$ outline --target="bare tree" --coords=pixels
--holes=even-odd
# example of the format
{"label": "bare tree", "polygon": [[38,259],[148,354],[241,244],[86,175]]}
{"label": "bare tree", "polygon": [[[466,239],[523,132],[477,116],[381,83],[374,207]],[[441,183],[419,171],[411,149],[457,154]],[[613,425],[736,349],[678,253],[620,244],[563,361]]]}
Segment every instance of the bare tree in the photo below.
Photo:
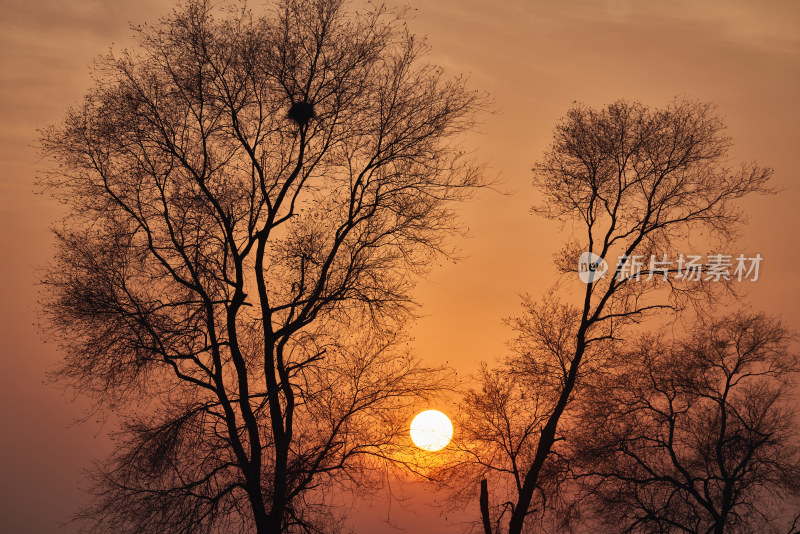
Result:
{"label": "bare tree", "polygon": [[[597,349],[619,340],[627,327],[658,311],[680,310],[689,304],[714,298],[731,287],[725,283],[713,284],[702,278],[696,281],[680,276],[680,264],[659,271],[646,263],[638,269],[638,277],[626,274],[634,260],[652,256],[678,258],[677,247],[691,235],[703,234],[712,246],[725,247],[736,235],[743,218],[734,201],[753,192],[766,192],[771,170],[748,164],[734,170],[727,167],[730,140],[724,134],[724,127],[711,105],[679,99],[664,108],[652,110],[638,103],[619,101],[597,111],[576,104],[555,130],[554,141],[541,162],[534,166],[535,182],[544,199],[534,212],[571,226],[574,236],[556,256],[557,269],[578,279],[578,256],[587,251],[610,262],[609,275],[590,280],[580,292],[580,302],[565,323],[572,326],[567,339],[560,339],[560,332],[541,321],[533,329],[527,365],[514,360],[508,365],[511,373],[522,373],[526,368],[552,374],[546,381],[556,386],[548,405],[529,415],[535,430],[528,434],[528,458],[518,467],[518,480],[507,499],[510,512],[508,533],[519,534],[532,520],[534,510],[544,509],[543,473],[549,472],[548,462],[558,462],[559,425],[587,369],[597,368],[604,351]],[[513,460],[507,455],[503,456],[506,467]],[[614,273],[614,264],[624,267]]]}
{"label": "bare tree", "polygon": [[697,325],[685,340],[670,341],[662,335],[644,335],[634,347],[613,359],[618,363],[598,383],[590,402],[581,402],[581,413],[573,440],[575,467],[584,480],[596,520],[620,532],[686,532],[690,533],[757,532],[786,533],[787,511],[800,512],[800,455],[796,411],[789,387],[800,369],[798,357],[789,350],[790,335],[780,323],[761,314],[739,313]]}
{"label": "bare tree", "polygon": [[[500,366],[491,367],[483,363],[476,379],[477,386],[468,387],[459,406],[458,415],[459,434],[454,438],[450,460],[438,470],[433,478],[448,491],[450,504],[457,507],[466,502],[474,502],[475,481],[481,482],[481,520],[483,533],[500,532],[504,518],[513,511],[515,503],[512,499],[521,491],[526,469],[534,457],[540,429],[549,418],[567,378],[568,367],[574,348],[578,314],[574,307],[560,302],[553,292],[537,302],[527,295],[523,297],[523,314],[505,321],[516,335],[508,344],[510,354]],[[561,498],[562,486],[568,480],[565,459],[554,455],[546,465],[537,487],[538,505],[529,509],[528,522],[535,520],[543,529],[546,525],[565,527],[569,503]],[[584,365],[580,371],[582,375],[590,372],[590,365]],[[600,362],[599,355],[592,363]]]}
{"label": "bare tree", "polygon": [[471,125],[486,99],[419,59],[426,47],[403,29],[402,17],[380,9],[364,13],[348,12],[340,0],[282,1],[261,17],[241,8],[211,8],[205,1],[188,0],[157,25],[138,28],[139,48],[100,60],[96,86],[62,123],[43,132],[43,149],[58,165],[42,181],[71,211],[57,231],[57,254],[45,277],[43,310],[49,334],[61,341],[66,357],[57,377],[95,399],[99,409],[117,411],[125,420],[114,453],[96,472],[96,505],[84,515],[101,532],[315,532],[325,530],[331,485],[364,482],[361,475],[394,448],[409,406],[439,388],[443,377],[408,354],[402,328],[414,310],[409,294],[415,272],[423,272],[433,256],[449,253],[447,238],[457,230],[450,207],[482,185],[481,170],[464,157],[454,138]]}

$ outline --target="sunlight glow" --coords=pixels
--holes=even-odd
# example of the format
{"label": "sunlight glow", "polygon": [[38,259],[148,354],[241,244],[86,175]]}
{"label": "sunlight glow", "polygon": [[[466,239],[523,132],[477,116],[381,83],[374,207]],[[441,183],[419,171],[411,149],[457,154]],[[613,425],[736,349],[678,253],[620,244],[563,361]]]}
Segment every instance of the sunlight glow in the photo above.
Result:
{"label": "sunlight glow", "polygon": [[453,434],[453,427],[448,417],[442,412],[435,410],[426,410],[415,416],[410,426],[410,432],[411,438],[415,445],[421,449],[428,451],[437,451],[446,447],[452,438]]}

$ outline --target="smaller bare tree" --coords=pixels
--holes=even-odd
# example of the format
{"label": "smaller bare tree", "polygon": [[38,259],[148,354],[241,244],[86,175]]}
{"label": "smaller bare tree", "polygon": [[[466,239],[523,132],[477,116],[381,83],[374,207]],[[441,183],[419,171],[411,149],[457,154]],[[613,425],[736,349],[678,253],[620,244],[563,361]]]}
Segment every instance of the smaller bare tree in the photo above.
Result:
{"label": "smaller bare tree", "polygon": [[[506,325],[512,329],[514,336],[508,343],[509,355],[501,365],[493,367],[483,364],[476,379],[477,385],[467,389],[460,404],[458,427],[462,430],[454,441],[452,460],[437,473],[437,478],[449,493],[450,504],[455,507],[474,501],[475,482],[480,482],[481,493],[480,497],[482,532],[502,532],[502,524],[515,509],[514,497],[522,490],[526,468],[534,459],[540,430],[552,415],[560,393],[568,382],[571,357],[575,349],[575,336],[580,316],[578,308],[562,302],[552,291],[538,301],[527,295],[522,296],[523,313],[505,320]],[[528,510],[525,521],[546,530],[549,526],[560,530],[569,527],[573,501],[562,497],[570,491],[564,486],[571,484],[569,459],[555,446],[551,452],[550,461],[545,465],[536,487],[537,503]],[[578,383],[569,403],[580,402],[583,390],[584,376],[593,374],[603,361],[608,342],[592,346],[592,355],[581,368]],[[568,412],[562,420],[562,426],[570,426]],[[560,431],[555,440],[561,443],[564,439]]]}
{"label": "smaller bare tree", "polygon": [[[531,432],[507,431],[506,436],[525,435],[525,454],[504,455],[500,466],[490,453],[485,460],[503,472],[512,464],[511,474],[514,484],[492,479],[481,483],[484,532],[489,533],[500,520],[489,516],[487,486],[512,489],[500,502],[509,502],[498,513],[510,510],[507,532],[517,534],[533,527],[533,522],[547,506],[545,488],[558,481],[546,480],[548,473],[559,473],[561,428],[571,416],[567,409],[579,394],[584,377],[602,364],[609,344],[621,340],[627,328],[652,314],[675,311],[719,297],[729,285],[679,277],[679,263],[660,273],[651,265],[644,264],[635,277],[624,273],[635,261],[652,256],[678,258],[678,247],[691,235],[701,234],[722,251],[736,236],[744,217],[735,202],[748,194],[769,191],[770,169],[748,164],[734,170],[728,166],[730,142],[713,105],[680,99],[659,110],[620,100],[598,111],[576,104],[556,128],[551,147],[534,167],[535,183],[543,197],[535,212],[571,226],[574,236],[555,257],[558,271],[577,280],[579,256],[586,251],[609,261],[610,275],[594,278],[581,288],[578,305],[562,309],[554,297],[539,310],[527,306],[532,318],[526,359],[513,358],[504,369],[521,386],[527,382],[520,377],[545,373],[548,387],[527,389],[526,395],[536,395],[537,409],[519,408],[517,415],[529,417],[521,428],[531,427]],[[615,262],[624,268],[614,273]]]}
{"label": "smaller bare tree", "polygon": [[780,322],[760,314],[740,313],[699,324],[685,340],[668,340],[662,335],[644,335],[633,349],[616,355],[617,366],[598,383],[593,396],[584,398],[578,423],[569,437],[573,447],[574,468],[581,470],[595,520],[620,532],[687,532],[691,533],[756,532],[786,532],[787,504],[800,498],[800,455],[794,405],[788,388],[799,369],[798,356],[789,350],[791,336]]}

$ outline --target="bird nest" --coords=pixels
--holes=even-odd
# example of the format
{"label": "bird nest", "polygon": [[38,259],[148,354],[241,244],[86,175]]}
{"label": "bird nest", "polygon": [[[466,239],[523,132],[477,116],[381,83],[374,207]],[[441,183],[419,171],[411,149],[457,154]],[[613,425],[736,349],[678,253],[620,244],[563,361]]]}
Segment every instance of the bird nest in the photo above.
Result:
{"label": "bird nest", "polygon": [[298,124],[298,126],[305,126],[311,119],[315,117],[315,112],[312,104],[304,101],[300,101],[292,104],[288,112],[288,118]]}

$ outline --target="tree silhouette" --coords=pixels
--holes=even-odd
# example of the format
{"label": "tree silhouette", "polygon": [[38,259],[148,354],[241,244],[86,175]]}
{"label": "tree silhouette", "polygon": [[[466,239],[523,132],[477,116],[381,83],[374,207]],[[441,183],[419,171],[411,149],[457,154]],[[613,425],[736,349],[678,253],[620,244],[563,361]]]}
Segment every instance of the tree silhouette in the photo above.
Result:
{"label": "tree silhouette", "polygon": [[[536,391],[525,388],[526,403],[536,402],[535,410],[520,410],[529,417],[523,441],[517,429],[499,429],[498,440],[516,441],[519,454],[492,447],[488,448],[500,454],[483,458],[480,449],[473,450],[489,468],[483,472],[490,477],[493,470],[513,474],[514,484],[490,479],[484,487],[491,495],[496,488],[500,495],[491,508],[501,515],[509,512],[508,533],[519,534],[557,500],[557,494],[547,489],[557,483],[561,453],[554,445],[564,439],[559,427],[570,403],[579,395],[583,377],[602,367],[608,345],[620,341],[626,329],[656,312],[677,311],[719,297],[731,289],[730,280],[714,284],[702,277],[696,281],[680,276],[680,264],[659,270],[645,261],[637,276],[629,276],[631,261],[652,256],[678,258],[678,248],[690,234],[700,235],[721,250],[735,238],[743,218],[734,201],[754,192],[766,192],[771,170],[750,164],[733,170],[727,167],[730,139],[724,135],[724,127],[711,105],[682,99],[673,102],[663,109],[650,109],[641,104],[618,101],[598,111],[575,104],[555,130],[553,142],[541,162],[534,165],[535,182],[543,201],[533,211],[572,227],[573,237],[556,256],[557,269],[577,282],[579,254],[589,251],[609,262],[609,274],[592,279],[580,291],[579,306],[565,305],[565,295],[552,294],[538,304],[527,301],[523,344],[503,367],[509,376],[543,373],[543,377],[528,380],[548,384]],[[484,518],[482,523],[500,525],[500,519]],[[491,404],[486,387],[486,374],[482,396]],[[527,381],[516,377],[514,387],[524,386]],[[623,267],[615,274],[615,263]]]}
{"label": "tree silhouette", "polygon": [[[490,368],[487,364],[482,364],[475,384],[467,389],[459,406],[457,425],[461,431],[454,441],[452,459],[435,473],[434,479],[448,491],[450,504],[457,508],[466,502],[474,503],[476,480],[481,483],[482,532],[503,532],[502,523],[514,508],[513,498],[521,490],[527,468],[534,458],[539,432],[550,416],[565,381],[569,357],[573,353],[578,314],[575,308],[559,301],[553,292],[539,301],[523,296],[523,314],[505,320],[516,336],[507,344],[510,354],[501,364]],[[537,487],[541,505],[529,511],[528,520],[535,517],[542,525],[564,526],[570,512],[560,498],[566,478],[564,458],[553,456],[546,465]],[[591,370],[585,363],[581,369],[581,378]],[[601,360],[597,353],[591,363],[596,367]],[[576,402],[576,391],[570,402]]]}
{"label": "tree silhouette", "polygon": [[796,523],[800,498],[800,464],[796,412],[788,388],[800,369],[797,355],[789,351],[790,335],[780,323],[761,314],[739,313],[697,325],[685,340],[666,340],[663,335],[644,335],[634,347],[613,359],[617,364],[598,382],[589,401],[583,403],[573,442],[573,468],[581,474],[595,520],[620,532],[703,532],[719,534],[726,532],[791,532],[779,520],[788,519],[786,506],[793,502]]}
{"label": "tree silhouette", "polygon": [[101,59],[94,88],[63,122],[43,132],[43,151],[59,165],[41,180],[71,211],[57,231],[57,253],[45,277],[43,311],[50,335],[61,342],[66,357],[56,376],[124,419],[112,456],[95,472],[96,503],[81,516],[101,532],[318,532],[334,525],[332,485],[365,482],[364,474],[395,447],[410,405],[441,387],[442,374],[419,363],[406,349],[403,326],[414,310],[409,295],[414,273],[424,271],[434,256],[448,253],[447,237],[457,231],[450,208],[482,184],[481,169],[466,159],[453,138],[471,125],[485,98],[419,60],[426,48],[404,30],[401,17],[381,9],[363,13],[348,12],[340,0],[282,1],[263,16],[188,0],[157,25],[138,28],[139,48]]}

